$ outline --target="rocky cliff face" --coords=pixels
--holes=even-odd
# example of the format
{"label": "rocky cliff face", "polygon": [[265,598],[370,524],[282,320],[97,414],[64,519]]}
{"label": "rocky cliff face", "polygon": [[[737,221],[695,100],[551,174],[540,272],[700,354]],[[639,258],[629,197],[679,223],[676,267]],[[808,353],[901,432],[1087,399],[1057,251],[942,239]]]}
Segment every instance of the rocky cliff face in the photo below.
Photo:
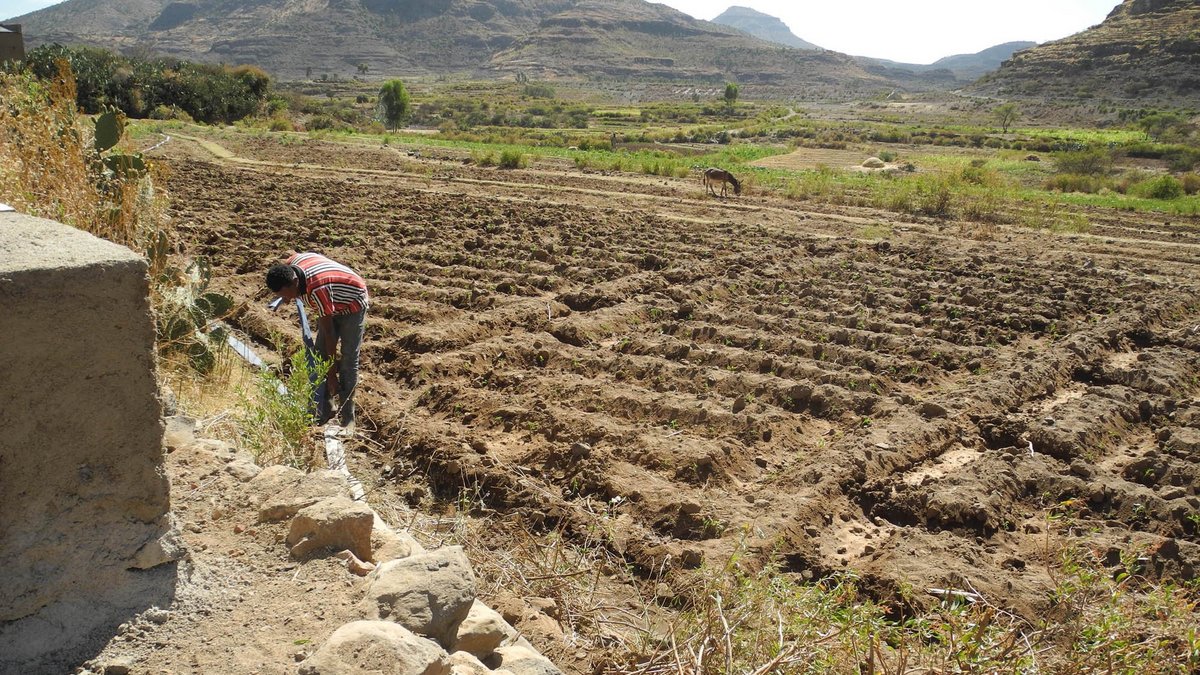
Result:
{"label": "rocky cliff face", "polygon": [[1016,53],[998,72],[981,80],[974,90],[978,93],[1014,98],[1037,97],[1089,98],[1187,104],[1194,104],[1200,92],[1200,3],[1195,0],[1125,0],[1100,24],[1078,34]]}

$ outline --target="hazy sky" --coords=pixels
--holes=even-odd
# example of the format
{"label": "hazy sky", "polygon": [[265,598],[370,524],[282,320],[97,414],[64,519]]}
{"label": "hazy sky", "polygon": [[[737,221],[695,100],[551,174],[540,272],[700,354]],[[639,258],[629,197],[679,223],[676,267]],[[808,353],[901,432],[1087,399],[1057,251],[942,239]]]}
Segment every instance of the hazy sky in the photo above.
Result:
{"label": "hazy sky", "polygon": [[712,20],[731,5],[749,7],[782,20],[797,37],[824,48],[854,55],[882,58],[908,63],[925,64],[949,55],[974,53],[998,44],[1014,41],[1044,42],[1068,36],[1100,23],[1121,0],[1006,0],[985,2],[978,0],[658,0],[698,19]]}
{"label": "hazy sky", "polygon": [[[767,14],[781,18],[798,37],[825,48],[850,54],[883,58],[909,63],[929,63],[944,56],[976,52],[1001,43],[1013,41],[1043,42],[1068,36],[1101,22],[1120,0],[1006,0],[985,2],[978,0],[665,0],[665,4],[701,19],[712,20],[732,4],[748,6]],[[57,0],[0,0],[0,17],[14,17],[54,4]]]}

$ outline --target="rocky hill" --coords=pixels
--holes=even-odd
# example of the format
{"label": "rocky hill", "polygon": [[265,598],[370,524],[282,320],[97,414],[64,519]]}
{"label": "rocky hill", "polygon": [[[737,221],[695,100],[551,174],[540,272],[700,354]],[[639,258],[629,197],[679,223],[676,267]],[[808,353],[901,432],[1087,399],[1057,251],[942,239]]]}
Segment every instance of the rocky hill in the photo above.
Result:
{"label": "rocky hill", "polygon": [[715,23],[732,27],[764,40],[800,49],[821,49],[821,47],[797,37],[779,18],[765,14],[751,8],[738,6],[732,6],[712,21]]}
{"label": "rocky hill", "polygon": [[636,0],[245,0],[235,4],[222,0],[70,0],[15,19],[24,24],[28,43],[90,44],[113,49],[158,53],[204,61],[258,64],[281,79],[357,74],[362,63],[373,77],[428,75],[508,76],[520,70],[535,78],[587,77],[723,83],[727,80],[785,87],[791,92],[848,97],[886,90],[897,86],[841,54],[784,49],[726,26],[696,20],[667,6]]}
{"label": "rocky hill", "polygon": [[995,70],[1016,51],[1037,45],[1033,42],[1012,42],[994,46],[974,54],[956,55],[945,57],[931,64],[912,64],[868,57],[855,57],[868,71],[899,81],[907,77],[932,81],[954,81],[967,82],[972,81],[989,72]]}
{"label": "rocky hill", "polygon": [[999,71],[984,78],[972,89],[974,93],[1014,98],[1029,97],[1047,97],[1121,99],[1195,105],[1200,92],[1200,3],[1195,0],[1125,0],[1100,24],[1072,36],[1019,52],[1003,64]]}

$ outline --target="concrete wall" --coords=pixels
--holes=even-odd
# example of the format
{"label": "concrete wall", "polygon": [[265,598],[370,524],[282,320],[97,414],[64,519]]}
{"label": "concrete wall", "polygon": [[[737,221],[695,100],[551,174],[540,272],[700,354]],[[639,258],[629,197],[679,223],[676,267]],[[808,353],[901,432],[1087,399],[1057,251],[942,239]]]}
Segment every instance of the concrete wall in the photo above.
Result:
{"label": "concrete wall", "polygon": [[25,54],[21,24],[0,24],[0,45],[0,62],[11,60],[23,60]]}
{"label": "concrete wall", "polygon": [[167,606],[173,594],[176,567],[161,550],[160,538],[170,530],[168,484],[163,472],[161,411],[155,378],[154,335],[145,262],[131,251],[60,223],[9,213],[0,215],[0,672],[65,672],[95,653],[127,618],[152,605]]}

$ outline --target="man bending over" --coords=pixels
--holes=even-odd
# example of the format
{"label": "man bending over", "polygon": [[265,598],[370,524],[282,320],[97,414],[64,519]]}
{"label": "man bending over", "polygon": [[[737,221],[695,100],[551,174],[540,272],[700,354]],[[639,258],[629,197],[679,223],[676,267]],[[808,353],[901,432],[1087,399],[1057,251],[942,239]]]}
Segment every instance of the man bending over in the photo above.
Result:
{"label": "man bending over", "polygon": [[[350,427],[355,421],[354,391],[357,385],[360,348],[364,331],[365,318],[369,303],[367,288],[362,277],[348,267],[316,253],[302,252],[291,256],[285,263],[273,265],[266,274],[266,283],[271,291],[288,301],[300,298],[317,317],[317,346],[324,358],[333,362],[326,376],[327,393],[317,413],[319,423],[324,424],[333,418],[332,401],[336,395],[341,399],[338,415],[342,427]],[[339,341],[341,345],[341,359],[336,358]]]}

